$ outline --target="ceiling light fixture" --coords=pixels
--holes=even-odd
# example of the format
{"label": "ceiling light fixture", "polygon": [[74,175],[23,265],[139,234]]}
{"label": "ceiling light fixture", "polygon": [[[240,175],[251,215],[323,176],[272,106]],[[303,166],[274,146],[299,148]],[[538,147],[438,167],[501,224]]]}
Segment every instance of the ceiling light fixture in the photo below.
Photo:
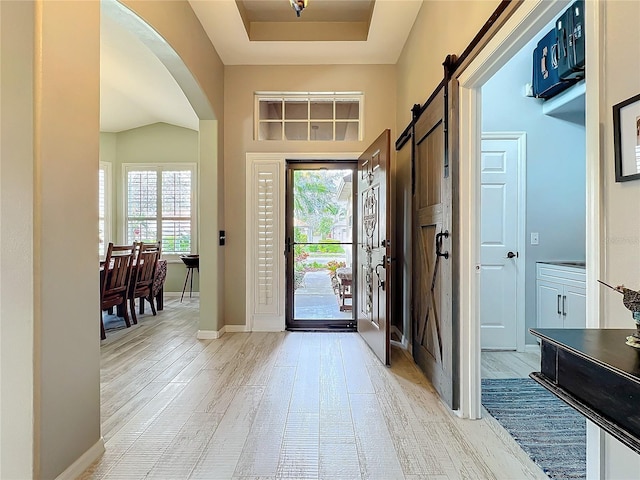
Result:
{"label": "ceiling light fixture", "polygon": [[309,0],[290,0],[291,5],[292,7],[296,12],[297,17],[300,17],[301,12],[307,7],[308,1]]}

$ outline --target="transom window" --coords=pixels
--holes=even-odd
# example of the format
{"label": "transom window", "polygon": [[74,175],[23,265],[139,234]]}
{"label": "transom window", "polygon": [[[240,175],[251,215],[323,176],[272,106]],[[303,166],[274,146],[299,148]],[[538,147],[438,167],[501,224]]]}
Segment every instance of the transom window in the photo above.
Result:
{"label": "transom window", "polygon": [[362,139],[362,123],[361,119],[363,98],[362,93],[306,93],[255,93],[255,136],[256,140],[301,141],[358,141]]}
{"label": "transom window", "polygon": [[165,164],[159,165],[137,164],[123,164],[125,191],[125,221],[126,243],[131,243],[135,241],[150,242],[162,241],[162,255],[177,255],[194,253],[196,237],[195,233],[196,219],[195,197],[196,171],[195,164]]}

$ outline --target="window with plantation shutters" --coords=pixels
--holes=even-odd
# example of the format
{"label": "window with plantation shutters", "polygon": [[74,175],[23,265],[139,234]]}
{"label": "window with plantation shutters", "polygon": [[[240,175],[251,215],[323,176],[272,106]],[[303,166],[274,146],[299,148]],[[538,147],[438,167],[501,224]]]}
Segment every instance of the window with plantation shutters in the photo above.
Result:
{"label": "window with plantation shutters", "polygon": [[275,184],[274,172],[263,171],[257,173],[257,213],[258,217],[257,228],[257,252],[258,256],[257,269],[257,305],[269,305],[273,304],[275,255],[276,251],[275,247],[276,233],[274,229],[275,213],[274,209],[275,197],[274,182]]}
{"label": "window with plantation shutters", "polygon": [[191,227],[192,171],[182,171],[162,171],[162,187],[161,191],[162,207],[161,229],[162,235],[163,251],[175,253],[191,253],[191,240],[192,236]]}
{"label": "window with plantation shutters", "polygon": [[157,241],[158,223],[158,176],[156,171],[127,171],[127,178],[126,186],[127,196],[127,229],[126,227],[127,236],[126,243],[130,244],[134,241],[153,242]]}
{"label": "window with plantation shutters", "polygon": [[111,226],[111,164],[106,162],[100,162],[99,166],[98,183],[98,192],[99,196],[98,201],[98,213],[99,223],[98,227],[99,233],[99,256],[104,257],[106,250],[106,246],[111,240],[110,228]]}
{"label": "window with plantation shutters", "polygon": [[152,165],[124,164],[125,184],[126,231],[126,243],[131,243],[135,241],[150,242],[162,241],[162,255],[179,255],[193,253],[195,249],[195,207],[194,202],[195,164],[174,164]]}
{"label": "window with plantation shutters", "polygon": [[279,330],[284,324],[284,266],[282,230],[282,207],[284,203],[281,177],[283,173],[282,162],[269,160],[254,160],[250,157],[260,154],[248,154],[247,177],[247,221],[246,225],[247,237],[247,312],[253,329],[262,331]]}

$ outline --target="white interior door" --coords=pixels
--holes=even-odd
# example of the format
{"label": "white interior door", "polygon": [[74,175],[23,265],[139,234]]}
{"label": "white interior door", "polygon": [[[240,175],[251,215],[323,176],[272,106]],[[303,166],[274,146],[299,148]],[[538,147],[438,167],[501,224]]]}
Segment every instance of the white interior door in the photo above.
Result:
{"label": "white interior door", "polygon": [[518,328],[524,329],[524,320],[518,318],[518,269],[525,266],[519,251],[519,171],[522,161],[519,157],[523,154],[520,139],[512,134],[504,135],[502,139],[498,134],[483,134],[481,160],[481,268],[480,288],[481,344],[483,349],[507,350],[516,350],[518,345]]}

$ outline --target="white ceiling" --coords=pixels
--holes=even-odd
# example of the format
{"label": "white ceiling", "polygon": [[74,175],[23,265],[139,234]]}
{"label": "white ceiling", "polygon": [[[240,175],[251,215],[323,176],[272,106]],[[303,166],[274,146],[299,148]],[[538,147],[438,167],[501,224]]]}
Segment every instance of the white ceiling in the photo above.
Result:
{"label": "white ceiling", "polygon": [[162,122],[198,130],[198,118],[174,78],[156,56],[135,36],[106,15],[101,15],[100,89],[101,101],[100,107],[101,132],[117,132],[155,123]]}
{"label": "white ceiling", "polygon": [[[422,4],[422,0],[375,0],[367,41],[306,41],[302,42],[282,41],[250,41],[235,0],[188,0],[225,65],[297,65],[320,64],[395,64]],[[182,91],[168,71],[153,53],[132,34],[106,15],[101,17],[101,132],[117,132],[158,122],[163,122],[197,130],[198,119]],[[340,16],[340,6],[346,1],[358,2],[370,0],[309,0],[308,7],[302,13],[301,19],[311,11],[315,2],[332,2]],[[286,9],[283,14],[292,16],[279,20],[286,21],[297,20],[293,9]]]}
{"label": "white ceiling", "polygon": [[[423,0],[376,0],[369,30],[367,41],[324,41],[312,42],[276,41],[254,42],[250,41],[234,0],[189,0],[192,7],[225,65],[289,65],[344,64],[395,64],[399,56],[421,6]],[[338,13],[344,0],[309,0],[308,7],[301,13],[302,17],[311,12],[316,2],[333,3]],[[290,18],[295,19],[295,12],[289,8]],[[290,0],[279,0],[285,4]]]}

